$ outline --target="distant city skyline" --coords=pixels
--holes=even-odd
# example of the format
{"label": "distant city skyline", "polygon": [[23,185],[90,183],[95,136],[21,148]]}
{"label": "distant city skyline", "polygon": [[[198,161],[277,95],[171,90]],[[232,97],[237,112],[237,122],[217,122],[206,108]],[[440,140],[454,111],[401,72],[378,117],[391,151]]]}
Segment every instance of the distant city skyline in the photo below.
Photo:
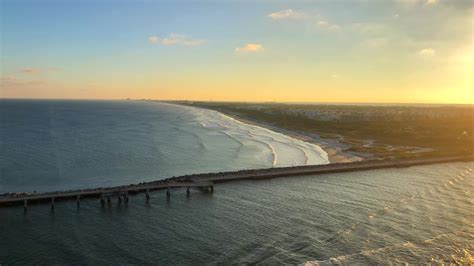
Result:
{"label": "distant city skyline", "polygon": [[3,0],[0,4],[0,98],[126,99],[139,98],[162,100],[314,102],[399,103],[439,103],[474,104],[473,2],[440,0],[342,1],[234,1],[230,2],[202,1],[23,1]]}

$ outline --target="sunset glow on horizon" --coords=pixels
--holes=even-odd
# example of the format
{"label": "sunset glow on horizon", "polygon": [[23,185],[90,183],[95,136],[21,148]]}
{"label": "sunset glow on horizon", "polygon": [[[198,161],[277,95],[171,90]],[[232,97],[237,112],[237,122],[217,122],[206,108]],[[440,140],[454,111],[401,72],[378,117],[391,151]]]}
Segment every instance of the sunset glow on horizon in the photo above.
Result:
{"label": "sunset glow on horizon", "polygon": [[227,101],[328,102],[433,103],[474,104],[473,1],[459,1],[437,0],[347,1],[235,1],[224,3],[213,1],[189,2],[167,1],[21,1],[3,0],[0,5],[0,98],[134,99]]}

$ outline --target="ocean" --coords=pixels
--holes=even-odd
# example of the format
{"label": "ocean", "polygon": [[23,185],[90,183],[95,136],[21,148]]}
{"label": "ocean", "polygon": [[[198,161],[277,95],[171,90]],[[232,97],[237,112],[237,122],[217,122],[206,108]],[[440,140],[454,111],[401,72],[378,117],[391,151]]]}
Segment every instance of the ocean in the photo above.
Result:
{"label": "ocean", "polygon": [[[215,192],[207,195],[195,189],[188,198],[184,190],[174,189],[169,200],[163,191],[152,192],[148,204],[143,194],[132,196],[127,204],[114,201],[109,205],[101,206],[97,199],[84,199],[78,209],[73,201],[57,202],[54,211],[47,205],[31,205],[26,213],[19,207],[0,208],[0,264],[162,264],[166,265],[215,264],[300,264],[310,261],[315,264],[330,265],[334,263],[356,264],[447,263],[474,264],[474,163],[451,163],[426,166],[333,174],[279,178],[257,181],[240,181],[215,185]],[[58,101],[0,100],[0,193],[15,191],[46,191],[137,183],[183,174],[279,166],[328,163],[327,154],[319,147],[261,128],[244,124],[214,111],[152,102],[118,101]]]}
{"label": "ocean", "polygon": [[319,146],[301,141],[260,127],[245,124],[215,111],[157,102],[116,101],[0,100],[0,193],[11,192],[38,192],[120,185],[150,181],[187,174],[285,166],[328,163],[328,156]]}

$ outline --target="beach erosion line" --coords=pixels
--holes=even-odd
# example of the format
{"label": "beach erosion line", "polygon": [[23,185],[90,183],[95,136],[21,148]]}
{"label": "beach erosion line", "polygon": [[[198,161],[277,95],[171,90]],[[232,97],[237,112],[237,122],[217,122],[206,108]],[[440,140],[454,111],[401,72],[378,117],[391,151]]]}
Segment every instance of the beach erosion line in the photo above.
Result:
{"label": "beach erosion line", "polygon": [[172,104],[189,110],[192,115],[194,115],[197,123],[204,128],[211,130],[215,130],[238,142],[244,146],[254,143],[264,145],[267,152],[267,160],[273,167],[286,166],[297,166],[306,165],[329,164],[328,153],[321,147],[313,143],[307,142],[257,125],[245,123],[230,116],[217,111],[203,108],[176,104]]}

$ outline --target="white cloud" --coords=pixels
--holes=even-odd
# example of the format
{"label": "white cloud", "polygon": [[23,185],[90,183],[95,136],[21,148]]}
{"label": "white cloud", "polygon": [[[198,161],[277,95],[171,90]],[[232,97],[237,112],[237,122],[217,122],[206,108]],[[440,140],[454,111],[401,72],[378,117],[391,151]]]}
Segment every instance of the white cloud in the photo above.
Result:
{"label": "white cloud", "polygon": [[336,32],[341,30],[341,28],[340,26],[336,24],[332,24],[325,20],[321,20],[317,22],[316,25],[318,28],[327,30],[332,32]]}
{"label": "white cloud", "polygon": [[320,27],[327,27],[329,23],[328,22],[324,20],[321,20],[317,22],[317,26]]}
{"label": "white cloud", "polygon": [[404,5],[412,5],[416,4],[421,0],[396,0],[396,2],[398,2]]}
{"label": "white cloud", "polygon": [[331,78],[334,79],[339,79],[341,76],[339,74],[335,73],[331,75]]}
{"label": "white cloud", "polygon": [[198,46],[203,44],[207,41],[200,39],[195,39],[189,36],[182,34],[173,33],[168,36],[169,37],[162,38],[162,39],[157,36],[151,36],[148,38],[148,42],[153,45],[160,44],[168,46],[174,45],[187,46]]}
{"label": "white cloud", "polygon": [[288,10],[283,10],[269,14],[268,17],[275,20],[294,19],[304,20],[305,22],[310,23],[321,29],[328,30],[326,31],[336,32],[341,30],[341,26],[331,23],[323,18],[320,14],[313,12],[298,12],[291,9],[286,9]]}
{"label": "white cloud", "polygon": [[434,5],[440,2],[438,1],[440,0],[396,0],[396,2],[398,2],[402,4],[403,5],[408,6],[412,6],[420,4],[429,5]]}
{"label": "white cloud", "polygon": [[306,17],[307,16],[303,13],[294,11],[291,9],[286,9],[288,10],[283,10],[276,12],[275,12],[268,14],[268,17],[275,20],[288,19],[302,19]]}
{"label": "white cloud", "polygon": [[192,46],[197,46],[201,45],[205,43],[205,40],[198,39],[194,39],[191,37],[186,35],[173,33],[168,37],[167,37],[161,40],[162,45],[173,45]]}
{"label": "white cloud", "polygon": [[430,48],[424,48],[419,51],[419,55],[423,57],[431,57],[435,55],[436,51],[434,49]]}
{"label": "white cloud", "polygon": [[240,53],[250,53],[250,52],[254,53],[263,52],[264,50],[263,46],[261,44],[257,43],[249,43],[241,47],[235,48],[235,52]]}
{"label": "white cloud", "polygon": [[156,36],[150,36],[148,39],[149,43],[152,44],[157,44],[159,40],[160,39]]}
{"label": "white cloud", "polygon": [[382,33],[384,31],[385,27],[384,25],[375,23],[355,23],[353,24],[352,25],[352,29],[357,32],[362,34],[373,35]]}
{"label": "white cloud", "polygon": [[433,5],[438,3],[440,1],[438,0],[426,0],[425,5]]}
{"label": "white cloud", "polygon": [[373,38],[365,40],[363,44],[368,47],[373,48],[379,48],[384,46],[388,44],[388,38],[384,37],[379,37],[381,38]]}
{"label": "white cloud", "polygon": [[341,27],[340,26],[336,24],[333,24],[329,26],[328,29],[329,31],[336,32],[341,30]]}

